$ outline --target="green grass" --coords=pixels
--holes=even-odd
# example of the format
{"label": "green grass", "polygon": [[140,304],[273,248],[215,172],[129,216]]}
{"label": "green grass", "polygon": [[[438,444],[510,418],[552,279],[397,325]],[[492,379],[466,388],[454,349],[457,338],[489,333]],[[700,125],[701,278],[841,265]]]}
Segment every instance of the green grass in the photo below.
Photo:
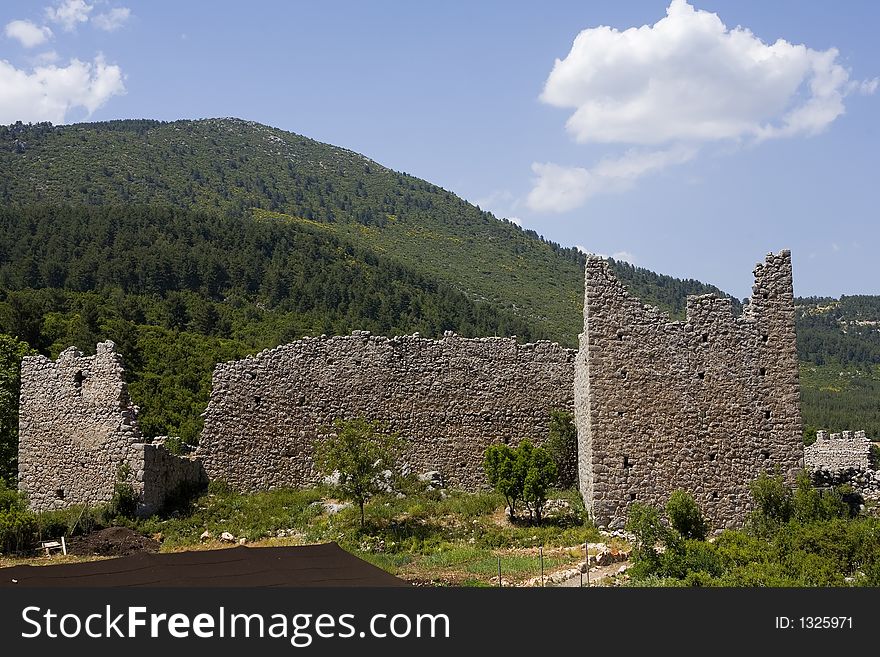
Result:
{"label": "green grass", "polygon": [[[404,499],[391,494],[376,497],[366,506],[366,525],[361,527],[357,507],[351,506],[331,515],[325,512],[323,501],[332,498],[331,490],[323,488],[301,490],[283,489],[244,495],[216,486],[190,503],[190,507],[171,515],[133,522],[131,526],[146,534],[163,534],[162,550],[178,550],[203,544],[199,537],[206,529],[216,538],[224,530],[251,543],[261,541],[271,544],[315,543],[333,541],[376,566],[408,579],[465,585],[486,585],[496,575],[500,556],[505,580],[522,580],[541,575],[538,548],[543,548],[545,572],[573,565],[581,559],[580,546],[601,536],[588,520],[576,491],[556,491],[552,497],[569,501],[570,508],[535,526],[523,518],[511,523],[506,516],[503,498],[495,493],[469,493],[454,491],[447,495],[415,486]],[[294,535],[276,539],[279,529]]]}

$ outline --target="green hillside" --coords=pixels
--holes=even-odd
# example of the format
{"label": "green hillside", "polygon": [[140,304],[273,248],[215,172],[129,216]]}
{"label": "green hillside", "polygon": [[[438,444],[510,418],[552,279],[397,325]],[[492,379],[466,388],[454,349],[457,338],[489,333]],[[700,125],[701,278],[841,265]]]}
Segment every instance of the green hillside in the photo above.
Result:
{"label": "green hillside", "polygon": [[582,255],[573,249],[562,248],[508,222],[500,220],[435,185],[389,169],[361,155],[277,129],[233,119],[167,122],[122,121],[54,127],[48,124],[0,127],[0,197],[4,205],[23,206],[39,202],[99,205],[140,204],[185,208],[241,217],[256,207],[319,223],[339,237],[364,246],[441,281],[479,301],[486,301],[519,314],[534,327],[535,336],[574,345],[581,321]]}

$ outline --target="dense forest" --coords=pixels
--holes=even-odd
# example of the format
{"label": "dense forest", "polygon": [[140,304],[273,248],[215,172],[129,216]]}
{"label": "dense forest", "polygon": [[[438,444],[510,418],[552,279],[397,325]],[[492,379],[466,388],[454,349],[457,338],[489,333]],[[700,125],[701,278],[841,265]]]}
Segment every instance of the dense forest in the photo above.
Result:
{"label": "dense forest", "polygon": [[[584,255],[496,217],[432,184],[386,168],[358,154],[258,124],[228,119],[197,121],[119,121],[58,127],[49,124],[0,126],[0,334],[6,334],[3,385],[7,407],[15,404],[13,362],[30,349],[53,357],[72,344],[89,354],[97,341],[108,338],[117,342],[128,367],[133,401],[141,407],[141,424],[147,435],[172,434],[191,442],[197,438],[214,364],[308,335],[344,334],[358,328],[384,334],[420,333],[435,337],[450,329],[462,335],[516,335],[519,340],[551,339],[575,348],[582,323]],[[863,429],[880,437],[880,297],[852,297],[796,300],[804,418],[809,429]],[[687,294],[723,293],[715,287],[612,261],[615,272],[636,296],[682,319]],[[0,410],[0,450],[13,439],[14,407]]]}

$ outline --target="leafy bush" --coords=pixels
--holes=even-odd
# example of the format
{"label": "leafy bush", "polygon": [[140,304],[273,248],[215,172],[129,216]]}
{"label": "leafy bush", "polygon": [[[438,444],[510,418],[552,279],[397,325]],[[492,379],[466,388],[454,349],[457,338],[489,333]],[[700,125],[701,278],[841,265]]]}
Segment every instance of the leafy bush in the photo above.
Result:
{"label": "leafy bush", "polygon": [[[556,464],[548,452],[540,447],[528,450],[528,455],[523,457],[525,466],[525,476],[523,484],[523,498],[529,508],[530,516],[534,513],[534,518],[539,524],[542,520],[542,513],[550,487],[555,483],[558,473]],[[521,449],[527,442],[523,441],[520,446]]]}
{"label": "leafy bush", "polygon": [[14,553],[19,552],[32,544],[37,527],[36,519],[33,513],[28,510],[25,498],[15,490],[7,487],[4,481],[0,478],[0,552],[7,553]]}
{"label": "leafy bush", "polygon": [[780,475],[772,476],[762,472],[752,483],[750,487],[755,506],[749,520],[753,530],[759,533],[771,533],[777,528],[790,520],[794,512],[791,492]]}
{"label": "leafy bush", "polygon": [[137,510],[138,501],[138,497],[132,485],[129,480],[130,472],[130,467],[128,463],[121,463],[117,469],[117,479],[114,485],[114,492],[108,507],[107,511],[110,517],[119,517],[129,519],[135,518]]}
{"label": "leafy bush", "polygon": [[515,451],[506,444],[500,443],[489,446],[484,453],[483,464],[488,483],[495,491],[504,496],[511,518],[515,518],[517,501],[522,497],[523,489],[523,479]]}
{"label": "leafy bush", "polygon": [[558,475],[558,485],[563,488],[575,486],[577,482],[577,432],[572,413],[560,410],[551,410],[548,436],[546,448],[556,464]]}
{"label": "leafy bush", "polygon": [[705,540],[708,532],[708,526],[699,507],[690,494],[681,490],[676,490],[671,495],[666,507],[666,513],[672,527],[684,539]]}
{"label": "leafy bush", "polygon": [[655,508],[639,502],[633,502],[629,508],[626,529],[634,535],[635,539],[633,549],[634,573],[637,577],[655,574],[659,568],[660,560],[660,554],[657,549],[658,545],[665,545],[669,540],[669,531],[662,521],[659,511]]}

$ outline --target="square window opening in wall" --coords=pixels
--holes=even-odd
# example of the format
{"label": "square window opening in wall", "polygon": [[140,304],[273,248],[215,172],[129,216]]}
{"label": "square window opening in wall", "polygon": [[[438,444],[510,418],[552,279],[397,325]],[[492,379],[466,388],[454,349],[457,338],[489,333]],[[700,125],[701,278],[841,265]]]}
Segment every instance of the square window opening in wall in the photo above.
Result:
{"label": "square window opening in wall", "polygon": [[701,341],[702,339],[702,343],[708,343],[709,339],[709,334],[707,333],[703,333],[702,336]]}
{"label": "square window opening in wall", "polygon": [[711,495],[712,499],[718,499],[719,497],[719,495],[717,491],[713,491]]}
{"label": "square window opening in wall", "polygon": [[260,396],[254,396],[253,400],[255,406],[259,406],[260,405],[262,400]]}
{"label": "square window opening in wall", "polygon": [[625,413],[621,410],[618,410],[617,412],[617,416],[619,417],[623,417]]}
{"label": "square window opening in wall", "polygon": [[709,461],[715,461],[717,458],[717,452],[710,452],[708,456]]}
{"label": "square window opening in wall", "polygon": [[765,460],[769,459],[770,455],[770,454],[769,450],[761,450],[760,453],[760,459]]}
{"label": "square window opening in wall", "polygon": [[623,468],[626,469],[631,468],[633,464],[632,463],[628,455],[624,455],[623,458]]}
{"label": "square window opening in wall", "polygon": [[630,493],[629,496],[629,500],[631,501],[635,501],[636,499],[636,494],[634,493]]}
{"label": "square window opening in wall", "polygon": [[62,501],[65,497],[65,492],[63,488],[60,488],[55,490],[55,495],[56,499],[62,499]]}
{"label": "square window opening in wall", "polygon": [[761,376],[765,376],[766,374],[766,369],[765,367],[761,367],[760,369],[759,367],[759,375]]}
{"label": "square window opening in wall", "polygon": [[705,372],[701,372],[698,372],[698,377],[700,380],[704,380],[705,378]]}
{"label": "square window opening in wall", "polygon": [[764,418],[766,419],[770,419],[772,414],[770,410],[766,410],[765,412],[764,410]]}
{"label": "square window opening in wall", "polygon": [[627,379],[628,375],[627,370],[624,368],[619,371],[619,374],[620,378],[625,379]]}
{"label": "square window opening in wall", "polygon": [[81,387],[84,380],[85,380],[85,374],[81,371],[77,371],[74,376],[74,383],[77,388]]}
{"label": "square window opening in wall", "polygon": [[762,334],[761,339],[763,343],[767,343],[768,341],[769,336],[766,334]]}

